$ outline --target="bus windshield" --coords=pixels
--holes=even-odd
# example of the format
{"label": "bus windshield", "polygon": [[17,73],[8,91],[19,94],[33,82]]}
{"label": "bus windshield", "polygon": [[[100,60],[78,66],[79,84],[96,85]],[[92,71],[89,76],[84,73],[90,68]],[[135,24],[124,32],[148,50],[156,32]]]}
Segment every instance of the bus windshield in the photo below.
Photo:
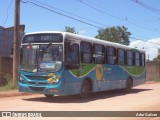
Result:
{"label": "bus windshield", "polygon": [[35,45],[22,45],[21,58],[21,69],[22,71],[31,72],[54,72],[60,70],[62,66],[62,56],[63,56],[62,52],[63,50],[62,45],[58,44],[55,45],[51,44],[41,44],[37,45],[37,44]]}

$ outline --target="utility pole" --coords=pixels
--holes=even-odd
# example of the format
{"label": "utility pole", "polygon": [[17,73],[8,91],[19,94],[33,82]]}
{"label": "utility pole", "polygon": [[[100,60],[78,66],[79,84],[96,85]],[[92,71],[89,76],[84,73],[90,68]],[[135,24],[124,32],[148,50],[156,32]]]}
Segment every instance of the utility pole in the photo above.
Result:
{"label": "utility pole", "polygon": [[20,47],[19,32],[20,16],[20,0],[15,0],[15,4],[14,19],[14,35],[13,50],[13,85],[15,86],[17,84],[18,76],[18,69],[20,61]]}

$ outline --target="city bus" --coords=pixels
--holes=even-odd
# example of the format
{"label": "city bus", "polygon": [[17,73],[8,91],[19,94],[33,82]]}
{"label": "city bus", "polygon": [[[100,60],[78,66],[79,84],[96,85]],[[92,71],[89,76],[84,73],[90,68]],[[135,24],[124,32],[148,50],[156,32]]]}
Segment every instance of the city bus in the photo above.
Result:
{"label": "city bus", "polygon": [[84,36],[65,32],[47,31],[49,32],[39,32],[29,33],[24,36],[21,43],[21,50],[20,59],[21,63],[19,69],[19,73],[18,88],[20,92],[38,93],[43,94],[47,97],[50,98],[56,95],[71,95],[80,94],[82,98],[89,97],[92,93],[101,91],[105,91],[119,89],[124,89],[129,92],[133,87],[144,83],[146,74],[145,69],[145,51],[135,48],[116,43],[111,42],[94,38]]}

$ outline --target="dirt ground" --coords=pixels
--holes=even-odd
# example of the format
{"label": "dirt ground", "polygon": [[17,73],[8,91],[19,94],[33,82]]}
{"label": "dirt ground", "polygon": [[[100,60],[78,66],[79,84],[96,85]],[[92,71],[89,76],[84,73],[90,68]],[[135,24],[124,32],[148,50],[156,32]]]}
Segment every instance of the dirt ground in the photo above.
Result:
{"label": "dirt ground", "polygon": [[[52,99],[48,99],[46,98],[42,95],[37,94],[33,95],[24,95],[20,96],[4,97],[0,98],[0,111],[141,111],[160,111],[160,83],[148,83],[133,88],[131,92],[132,93],[127,94],[122,90],[118,90],[105,92],[101,92],[93,94],[94,95],[89,98],[85,99],[81,99],[78,95],[70,96],[56,96]],[[95,120],[160,120],[160,117],[120,117],[114,117],[114,115],[111,117],[48,117],[46,118],[48,119],[63,120],[83,120],[81,119],[86,120],[90,119]],[[2,117],[2,119],[0,118],[2,120],[6,120],[15,119],[17,120],[22,119],[21,117],[11,118],[6,118]],[[37,120],[46,119],[44,117],[42,118],[23,118],[25,120],[26,119],[31,119]]]}

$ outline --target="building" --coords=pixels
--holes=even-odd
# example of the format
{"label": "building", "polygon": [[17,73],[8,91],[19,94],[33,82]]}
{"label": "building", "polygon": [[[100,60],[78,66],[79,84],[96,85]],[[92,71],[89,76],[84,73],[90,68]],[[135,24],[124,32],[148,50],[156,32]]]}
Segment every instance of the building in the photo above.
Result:
{"label": "building", "polygon": [[[14,27],[5,28],[0,26],[0,85],[6,82],[5,78],[6,74],[12,74],[13,58],[13,49],[14,33]],[[20,25],[20,40],[21,40],[24,34],[25,29],[25,25]]]}

